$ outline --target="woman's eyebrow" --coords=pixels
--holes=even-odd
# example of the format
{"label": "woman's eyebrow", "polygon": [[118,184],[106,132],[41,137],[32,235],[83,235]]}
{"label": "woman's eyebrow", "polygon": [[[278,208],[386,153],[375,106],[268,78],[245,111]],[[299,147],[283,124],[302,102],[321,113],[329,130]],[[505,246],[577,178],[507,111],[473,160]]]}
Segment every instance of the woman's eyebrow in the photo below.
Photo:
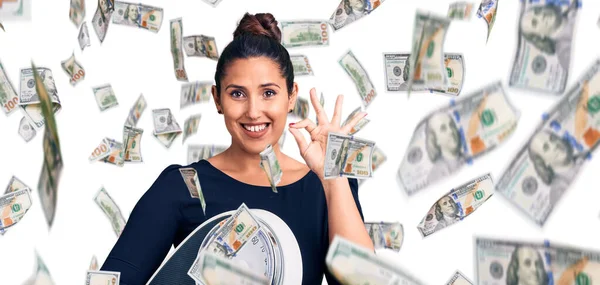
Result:
{"label": "woman's eyebrow", "polygon": [[224,89],[233,88],[245,89],[245,87],[243,86],[232,84],[230,84]]}
{"label": "woman's eyebrow", "polygon": [[259,87],[264,88],[264,87],[275,86],[279,88],[281,88],[281,87],[274,83],[268,82],[270,83],[266,83],[259,85]]}

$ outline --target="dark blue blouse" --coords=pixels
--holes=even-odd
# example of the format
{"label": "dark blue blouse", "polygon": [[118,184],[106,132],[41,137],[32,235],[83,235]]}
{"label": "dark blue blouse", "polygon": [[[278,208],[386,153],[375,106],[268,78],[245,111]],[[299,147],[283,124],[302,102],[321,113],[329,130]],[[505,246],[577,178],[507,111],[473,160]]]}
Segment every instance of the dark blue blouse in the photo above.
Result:
{"label": "dark blue blouse", "polygon": [[[209,218],[228,211],[235,210],[244,202],[249,208],[264,209],[276,215],[286,223],[295,236],[301,252],[303,268],[303,285],[312,285],[321,284],[324,272],[329,285],[340,284],[326,270],[325,259],[329,244],[327,204],[322,184],[316,174],[310,171],[301,179],[291,184],[277,187],[279,193],[272,192],[271,187],[249,185],[234,179],[218,169],[204,159],[188,166],[170,165],[160,175],[135,206],[121,235],[100,270],[121,272],[120,285],[132,285],[145,284],[164,260],[172,245],[176,247],[195,229]],[[203,213],[201,205],[197,198],[192,198],[179,170],[182,167],[192,167],[196,169],[206,203],[206,217]],[[356,179],[348,179],[351,191],[360,215],[364,219],[358,197],[358,184]]]}

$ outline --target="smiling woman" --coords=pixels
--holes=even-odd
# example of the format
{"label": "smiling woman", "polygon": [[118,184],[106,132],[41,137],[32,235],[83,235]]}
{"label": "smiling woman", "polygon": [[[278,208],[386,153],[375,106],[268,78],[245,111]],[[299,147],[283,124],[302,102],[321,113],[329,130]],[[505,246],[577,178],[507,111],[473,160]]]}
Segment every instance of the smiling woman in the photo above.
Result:
{"label": "smiling woman", "polygon": [[[290,126],[289,130],[294,136],[306,165],[282,153],[277,143],[285,127],[288,113],[294,108],[298,94],[298,87],[294,80],[292,61],[286,49],[280,43],[282,35],[272,14],[245,14],[234,34],[234,39],[223,51],[218,61],[212,93],[218,113],[223,115],[226,127],[231,135],[231,147],[216,156],[184,166],[172,165],[166,168],[136,205],[120,237],[101,270],[121,272],[121,285],[144,284],[161,263],[172,245],[177,246],[202,223],[222,213],[237,209],[243,202],[251,209],[261,209],[277,216],[284,222],[283,232],[292,232],[297,242],[302,264],[300,280],[284,280],[284,284],[321,284],[324,272],[330,285],[339,283],[326,272],[325,258],[330,242],[336,234],[371,249],[372,243],[364,226],[358,195],[358,182],[346,177],[324,180],[324,161],[328,132],[347,134],[366,114],[358,113],[345,127],[340,127],[342,96],[337,98],[334,114],[330,122],[318,101],[314,88],[310,92],[310,97],[317,114],[318,125],[307,119]],[[268,178],[260,166],[260,154],[268,145],[272,146],[284,174],[278,186],[278,193],[272,193]],[[205,214],[197,198],[191,197],[180,172],[180,168],[193,168],[197,173],[206,205]],[[310,132],[311,142],[305,141],[300,129]]]}

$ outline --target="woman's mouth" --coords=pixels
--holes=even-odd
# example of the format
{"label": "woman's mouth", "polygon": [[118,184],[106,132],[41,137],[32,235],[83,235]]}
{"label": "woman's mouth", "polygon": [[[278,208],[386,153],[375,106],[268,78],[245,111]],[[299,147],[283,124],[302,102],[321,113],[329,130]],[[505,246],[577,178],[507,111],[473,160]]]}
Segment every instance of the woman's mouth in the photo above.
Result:
{"label": "woman's mouth", "polygon": [[268,130],[271,124],[272,123],[251,124],[245,124],[241,123],[242,127],[245,133],[249,136],[253,138],[259,138],[263,136]]}

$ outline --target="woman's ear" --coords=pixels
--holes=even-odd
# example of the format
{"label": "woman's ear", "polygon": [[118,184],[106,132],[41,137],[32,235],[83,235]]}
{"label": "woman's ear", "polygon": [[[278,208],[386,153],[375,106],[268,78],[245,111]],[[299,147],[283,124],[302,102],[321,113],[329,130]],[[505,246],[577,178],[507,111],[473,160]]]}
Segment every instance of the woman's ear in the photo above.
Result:
{"label": "woman's ear", "polygon": [[299,91],[298,85],[295,81],[293,84],[293,86],[292,93],[290,94],[288,102],[288,111],[291,110],[293,110],[295,108],[298,94],[298,89]]}
{"label": "woman's ear", "polygon": [[220,97],[218,93],[217,92],[216,85],[212,85],[211,90],[213,98],[214,101],[217,109],[217,111],[220,115],[221,114],[223,113],[222,109],[220,105]]}

